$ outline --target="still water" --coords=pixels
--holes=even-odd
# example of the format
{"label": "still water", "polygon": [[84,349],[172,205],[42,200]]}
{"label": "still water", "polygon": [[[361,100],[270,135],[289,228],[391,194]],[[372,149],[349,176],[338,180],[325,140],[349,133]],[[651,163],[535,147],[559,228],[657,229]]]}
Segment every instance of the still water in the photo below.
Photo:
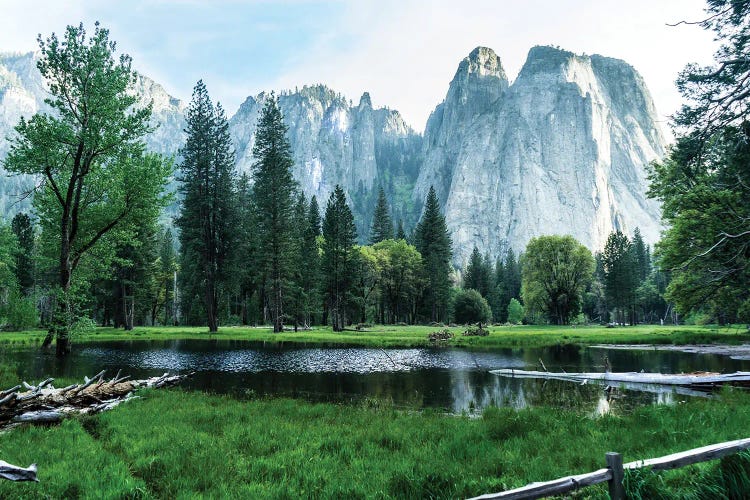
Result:
{"label": "still water", "polygon": [[401,408],[435,408],[453,412],[474,411],[490,405],[521,407],[543,405],[564,408],[577,408],[594,413],[623,412],[643,404],[670,404],[705,395],[678,393],[669,388],[651,387],[643,391],[616,389],[608,394],[597,384],[581,385],[569,382],[503,378],[488,371],[501,368],[537,370],[544,364],[549,371],[585,372],[603,371],[605,355],[613,371],[638,371],[672,373],[699,371],[731,372],[750,369],[750,361],[734,360],[726,356],[656,351],[631,351],[564,346],[528,349],[504,349],[482,352],[443,348],[378,349],[366,348],[328,348],[212,340],[201,340],[112,342],[78,346],[67,359],[61,360],[35,349],[7,350],[0,353],[15,359],[18,377],[31,381],[49,376],[82,378],[104,369],[113,377],[119,369],[137,379],[169,372],[197,372],[184,386],[188,389],[231,394],[241,397],[280,396],[332,402],[386,404]]}

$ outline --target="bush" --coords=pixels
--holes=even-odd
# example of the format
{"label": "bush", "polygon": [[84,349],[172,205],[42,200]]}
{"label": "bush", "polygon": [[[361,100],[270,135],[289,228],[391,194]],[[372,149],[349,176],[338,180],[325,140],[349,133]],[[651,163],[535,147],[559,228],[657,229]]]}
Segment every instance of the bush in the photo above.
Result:
{"label": "bush", "polygon": [[33,299],[24,297],[19,292],[12,292],[9,296],[6,304],[0,306],[0,329],[21,331],[35,327],[38,323],[38,313]]}
{"label": "bush", "polygon": [[486,323],[490,321],[492,316],[490,307],[486,300],[482,297],[480,293],[472,289],[459,291],[455,297],[453,310],[454,318],[457,323],[464,324],[482,322]]}

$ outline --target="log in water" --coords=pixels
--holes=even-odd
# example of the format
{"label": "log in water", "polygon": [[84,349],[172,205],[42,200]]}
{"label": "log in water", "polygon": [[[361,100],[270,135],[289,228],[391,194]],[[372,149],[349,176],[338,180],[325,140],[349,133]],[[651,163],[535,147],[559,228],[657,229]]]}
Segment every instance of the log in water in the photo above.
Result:
{"label": "log in water", "polygon": [[726,384],[737,385],[750,385],[750,372],[737,372],[729,374],[709,373],[704,372],[688,374],[671,374],[632,372],[616,373],[618,372],[558,373],[539,371],[531,371],[512,369],[491,370],[491,373],[506,377],[521,378],[536,378],[560,380],[583,383],[588,381],[614,385],[622,383],[627,384],[651,384],[690,387],[708,387]]}

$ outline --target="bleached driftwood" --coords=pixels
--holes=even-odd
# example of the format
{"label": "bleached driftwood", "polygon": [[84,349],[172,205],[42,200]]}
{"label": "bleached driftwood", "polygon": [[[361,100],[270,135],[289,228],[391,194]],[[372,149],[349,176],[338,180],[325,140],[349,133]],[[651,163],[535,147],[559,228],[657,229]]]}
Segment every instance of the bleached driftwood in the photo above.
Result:
{"label": "bleached driftwood", "polygon": [[0,460],[0,478],[1,478],[13,481],[38,481],[37,476],[37,467],[35,463],[26,468],[19,467]]}
{"label": "bleached driftwood", "polygon": [[0,392],[0,429],[6,428],[25,423],[41,424],[56,423],[71,414],[93,414],[108,410],[133,397],[132,394],[136,389],[149,387],[158,388],[175,385],[190,375],[170,375],[166,373],[159,377],[130,381],[128,376],[120,377],[120,372],[110,380],[104,380],[105,371],[103,371],[90,378],[84,376],[84,382],[57,389],[52,385],[53,379],[48,379],[35,386],[26,383]]}
{"label": "bleached driftwood", "polygon": [[517,378],[538,378],[560,380],[575,382],[597,382],[615,385],[622,383],[627,384],[651,384],[690,387],[696,388],[701,387],[708,387],[725,384],[740,385],[750,385],[750,372],[737,372],[730,374],[708,373],[678,374],[671,374],[628,372],[621,373],[609,372],[602,373],[598,372],[585,373],[559,373],[510,369],[498,369],[490,372],[501,376]]}

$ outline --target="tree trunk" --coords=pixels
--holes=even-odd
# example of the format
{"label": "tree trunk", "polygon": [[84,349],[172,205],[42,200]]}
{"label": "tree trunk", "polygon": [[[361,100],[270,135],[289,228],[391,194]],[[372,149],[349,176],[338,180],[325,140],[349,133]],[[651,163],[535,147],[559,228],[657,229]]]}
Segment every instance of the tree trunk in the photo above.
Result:
{"label": "tree trunk", "polygon": [[125,319],[124,329],[127,331],[132,331],[134,327],[134,295],[123,295],[124,321]]}
{"label": "tree trunk", "polygon": [[[65,278],[66,282],[63,288],[63,295],[62,300],[58,301],[57,312],[52,322],[52,328],[55,332],[56,338],[56,356],[63,357],[70,353],[71,349],[70,338],[70,329],[69,320],[71,312],[69,298],[70,284],[69,273],[65,273]],[[61,276],[61,283],[63,279]]]}

